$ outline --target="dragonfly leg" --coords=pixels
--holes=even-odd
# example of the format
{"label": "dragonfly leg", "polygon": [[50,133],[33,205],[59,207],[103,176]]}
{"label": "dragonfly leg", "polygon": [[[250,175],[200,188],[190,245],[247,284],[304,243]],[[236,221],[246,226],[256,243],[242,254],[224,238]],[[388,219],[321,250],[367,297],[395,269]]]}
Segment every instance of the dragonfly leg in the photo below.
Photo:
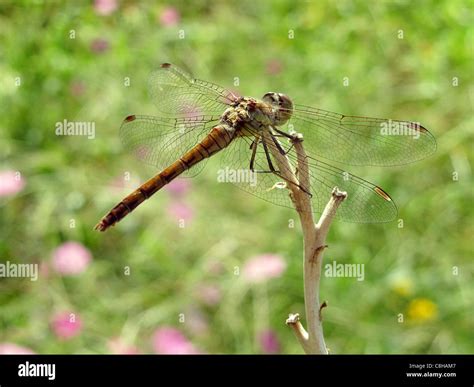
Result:
{"label": "dragonfly leg", "polygon": [[257,140],[256,137],[252,142],[249,147],[250,150],[252,150]]}
{"label": "dragonfly leg", "polygon": [[262,137],[261,139],[265,153],[267,161],[269,167],[271,172],[277,172],[272,163],[271,158],[269,153],[267,144],[264,138]]}
{"label": "dragonfly leg", "polygon": [[[273,134],[270,134],[271,137],[276,146],[281,154],[285,156],[290,152],[293,146],[293,142],[290,148],[286,151],[283,149],[281,145],[274,136]],[[311,197],[312,197],[312,194],[306,189],[302,186],[286,179],[280,174],[276,171],[274,171],[275,174],[287,182],[287,183],[294,184],[300,189]],[[296,167],[295,175],[298,177],[298,170]],[[295,138],[293,137],[289,136],[293,139]],[[262,137],[262,141],[264,140]],[[265,144],[264,142],[264,146],[265,148]]]}
{"label": "dragonfly leg", "polygon": [[[293,136],[274,127],[272,129],[279,134],[271,134],[272,138],[272,139],[282,155],[286,155],[290,152],[294,145],[295,136]],[[276,141],[276,137],[284,137],[291,140],[291,146],[285,151],[280,144]]]}
{"label": "dragonfly leg", "polygon": [[259,137],[257,136],[256,136],[251,145],[250,148],[252,151],[250,162],[250,166],[249,167],[250,171],[254,172],[254,163],[257,149],[259,141]]}
{"label": "dragonfly leg", "polygon": [[254,165],[256,154],[256,152],[258,148],[258,146],[262,140],[259,136],[255,136],[255,138],[252,142],[249,149],[253,150],[252,151],[249,168],[251,172],[258,173],[274,173],[274,171],[270,170],[255,170]]}
{"label": "dragonfly leg", "polygon": [[291,140],[294,140],[294,136],[278,129],[276,127],[272,127],[273,130],[278,133],[284,137],[285,137]]}
{"label": "dragonfly leg", "polygon": [[270,136],[273,142],[281,155],[285,156],[287,153],[283,148],[281,144],[279,142],[275,137],[274,135],[270,133]]}
{"label": "dragonfly leg", "polygon": [[[257,137],[257,135],[251,144],[250,149],[252,150],[252,154],[250,164],[250,171],[257,173],[272,173],[274,174],[283,180],[288,184],[293,184],[306,193],[312,198],[312,194],[302,186],[291,181],[287,179],[281,175],[280,171],[276,170],[272,163],[267,143],[263,137]],[[269,170],[254,170],[254,162],[257,148],[260,142],[262,143],[263,147],[266,157],[269,168]],[[273,134],[270,134],[275,145],[279,151],[282,155],[286,155],[291,148],[287,151],[285,151],[276,139]]]}
{"label": "dragonfly leg", "polygon": [[[275,169],[271,160],[270,154],[268,150],[268,146],[264,138],[256,136],[250,146],[251,151],[252,149],[252,154],[250,162],[250,171],[258,173],[272,173],[283,179],[285,181],[290,184],[294,184],[300,189],[311,197],[313,195],[300,185],[295,183],[288,180],[280,174],[280,172]],[[261,140],[267,160],[268,165],[270,170],[267,171],[263,170],[254,171],[254,164],[256,151]],[[292,148],[293,144],[286,152],[273,134],[270,134],[271,138],[279,152],[283,155],[287,155]],[[288,137],[289,135],[283,136]]]}
{"label": "dragonfly leg", "polygon": [[294,145],[293,141],[291,145],[286,151],[284,149],[283,152],[284,152],[283,155],[285,155],[285,156],[289,154],[292,149]]}

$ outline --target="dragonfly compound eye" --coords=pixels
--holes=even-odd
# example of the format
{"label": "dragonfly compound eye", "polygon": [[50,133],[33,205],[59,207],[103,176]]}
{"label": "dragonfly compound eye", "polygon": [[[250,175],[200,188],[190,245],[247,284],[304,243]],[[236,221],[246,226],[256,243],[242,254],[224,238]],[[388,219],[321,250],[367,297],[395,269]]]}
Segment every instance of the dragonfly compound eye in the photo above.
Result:
{"label": "dragonfly compound eye", "polygon": [[293,104],[291,100],[287,95],[279,93],[277,96],[278,96],[278,104],[279,110],[277,115],[279,125],[283,124],[291,118],[293,111]]}
{"label": "dragonfly compound eye", "polygon": [[278,105],[279,101],[279,97],[277,93],[273,92],[268,92],[263,96],[262,100],[267,103],[271,105]]}

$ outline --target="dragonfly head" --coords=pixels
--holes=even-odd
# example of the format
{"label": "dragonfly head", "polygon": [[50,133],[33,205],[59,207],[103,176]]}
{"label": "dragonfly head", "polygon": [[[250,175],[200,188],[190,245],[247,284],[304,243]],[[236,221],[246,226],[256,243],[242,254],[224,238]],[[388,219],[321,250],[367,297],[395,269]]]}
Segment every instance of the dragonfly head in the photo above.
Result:
{"label": "dragonfly head", "polygon": [[270,92],[265,94],[262,99],[262,101],[271,105],[273,109],[275,121],[275,125],[279,126],[283,124],[290,119],[293,111],[293,104],[290,98],[286,95],[281,93]]}

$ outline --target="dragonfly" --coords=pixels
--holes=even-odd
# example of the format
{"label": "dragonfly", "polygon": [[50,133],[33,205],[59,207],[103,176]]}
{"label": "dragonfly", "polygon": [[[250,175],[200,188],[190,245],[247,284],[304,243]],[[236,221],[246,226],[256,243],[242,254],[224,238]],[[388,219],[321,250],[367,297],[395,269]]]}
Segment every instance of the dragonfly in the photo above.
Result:
{"label": "dragonfly", "polygon": [[[243,97],[213,83],[194,78],[190,74],[174,65],[165,62],[149,76],[149,93],[159,112],[159,116],[130,115],[125,118],[119,131],[123,145],[142,161],[158,168],[160,172],[128,195],[107,213],[94,228],[103,232],[123,219],[142,203],[179,176],[192,177],[198,174],[211,156],[219,154],[221,166],[226,170],[247,172],[256,179],[231,179],[238,187],[260,198],[277,205],[294,208],[287,189],[288,184],[295,184],[311,197],[312,211],[321,214],[334,186],[347,192],[347,198],[335,217],[347,222],[368,223],[389,222],[397,217],[397,208],[391,196],[381,188],[334,165],[373,166],[381,167],[408,164],[425,158],[436,150],[436,140],[430,132],[418,122],[345,115],[294,103],[286,94],[268,91],[261,99]],[[297,157],[292,141],[295,132],[302,135],[309,177],[308,188],[286,180],[274,157],[275,151],[288,158],[288,165],[296,165]]]}

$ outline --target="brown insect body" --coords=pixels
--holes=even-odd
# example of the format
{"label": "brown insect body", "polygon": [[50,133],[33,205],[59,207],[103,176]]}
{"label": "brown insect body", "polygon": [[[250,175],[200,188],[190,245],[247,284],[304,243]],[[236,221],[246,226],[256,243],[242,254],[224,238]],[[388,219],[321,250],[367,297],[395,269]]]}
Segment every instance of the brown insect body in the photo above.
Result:
{"label": "brown insect body", "polygon": [[[210,157],[228,146],[236,136],[255,136],[255,130],[259,130],[265,125],[272,122],[272,110],[269,105],[251,98],[242,98],[222,114],[221,124],[213,128],[203,140],[158,174],[150,179],[126,197],[106,214],[95,227],[96,230],[104,231],[122,219],[131,212],[139,205],[181,174],[204,159]],[[132,122],[136,117],[132,115],[125,118],[124,122]]]}

